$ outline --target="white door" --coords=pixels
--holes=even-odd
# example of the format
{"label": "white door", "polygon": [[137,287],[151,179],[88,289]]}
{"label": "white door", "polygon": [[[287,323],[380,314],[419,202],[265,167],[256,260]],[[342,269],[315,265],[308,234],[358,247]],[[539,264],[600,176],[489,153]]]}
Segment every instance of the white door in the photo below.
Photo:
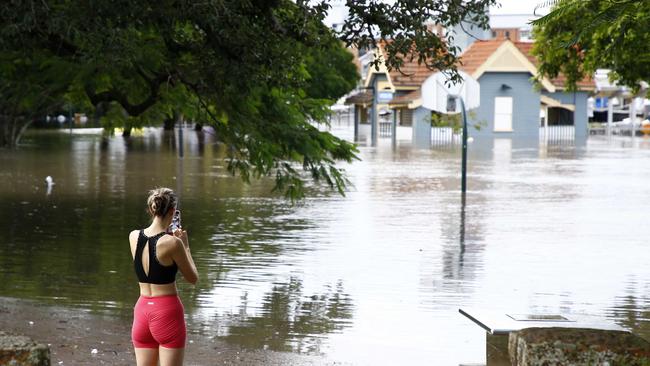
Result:
{"label": "white door", "polygon": [[513,106],[512,97],[495,97],[494,130],[496,132],[512,132],[512,114]]}

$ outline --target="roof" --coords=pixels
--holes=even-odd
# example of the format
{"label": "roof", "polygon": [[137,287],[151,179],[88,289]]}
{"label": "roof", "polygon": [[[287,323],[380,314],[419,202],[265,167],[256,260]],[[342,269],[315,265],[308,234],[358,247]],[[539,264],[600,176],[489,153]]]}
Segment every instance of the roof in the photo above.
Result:
{"label": "roof", "polygon": [[348,97],[345,101],[345,104],[368,104],[372,103],[373,99],[373,92],[369,90],[364,90]]}
{"label": "roof", "polygon": [[[536,57],[532,53],[532,49],[534,44],[529,42],[513,42],[516,47],[528,58],[531,63],[537,67],[539,63]],[[577,89],[595,89],[595,83],[592,77],[587,76],[584,78],[576,82]],[[556,86],[561,88],[565,88],[567,77],[560,73],[557,77],[550,80],[552,84]]]}
{"label": "roof", "polygon": [[408,60],[406,57],[400,70],[392,69],[389,73],[392,83],[395,88],[400,88],[415,87],[419,88],[422,84],[430,75],[434,73],[434,70],[429,69],[426,65],[418,64],[417,60]]}
{"label": "roof", "polygon": [[394,97],[388,104],[392,106],[397,105],[407,105],[421,98],[421,89],[417,89],[409,93]]}
{"label": "roof", "polygon": [[[532,53],[533,43],[527,42],[515,42],[505,39],[494,39],[485,41],[478,40],[471,44],[461,56],[461,65],[459,69],[471,75],[484,64],[493,53],[505,42],[511,42],[536,68],[539,64],[538,60]],[[586,77],[576,83],[578,89],[595,89],[595,83],[591,77]],[[555,78],[549,80],[555,86],[561,88],[565,88],[566,80],[566,75],[560,74]]]}
{"label": "roof", "polygon": [[[430,69],[424,64],[419,63],[417,55],[413,54],[403,55],[402,65],[399,70],[395,69],[391,69],[388,73],[392,84],[396,89],[414,89],[419,88],[428,77],[436,71]],[[382,55],[385,55],[384,46],[386,42],[392,42],[389,40],[385,41],[381,41],[379,45]]]}
{"label": "roof", "polygon": [[461,59],[461,64],[458,69],[472,75],[499,47],[505,41],[502,39],[496,39],[487,41],[477,40],[471,44],[460,57]]}

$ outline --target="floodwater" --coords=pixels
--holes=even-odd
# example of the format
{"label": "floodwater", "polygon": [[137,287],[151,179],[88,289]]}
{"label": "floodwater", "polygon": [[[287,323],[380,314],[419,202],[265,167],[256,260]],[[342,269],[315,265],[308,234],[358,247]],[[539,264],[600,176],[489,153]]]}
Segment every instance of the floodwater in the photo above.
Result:
{"label": "floodwater", "polygon": [[[30,299],[87,310],[128,321],[138,292],[127,240],[128,231],[148,225],[145,207],[146,191],[155,186],[169,186],[180,191],[183,223],[190,233],[190,245],[202,279],[196,287],[178,282],[187,313],[190,336],[216,337],[242,347],[326,355],[331,359],[362,365],[453,365],[485,361],[485,332],[457,312],[463,306],[507,313],[550,313],[591,315],[619,324],[650,340],[650,252],[647,238],[650,219],[650,142],[645,139],[590,137],[587,141],[556,145],[520,144],[507,139],[475,141],[470,145],[467,201],[463,210],[460,197],[460,151],[456,148],[415,149],[403,140],[393,150],[389,139],[381,139],[377,148],[360,145],[360,161],[345,167],[353,186],[344,198],[319,186],[310,186],[307,200],[295,206],[271,192],[271,179],[246,185],[226,172],[223,149],[209,133],[184,132],[184,159],[177,158],[175,135],[150,128],[128,140],[118,137],[103,139],[96,133],[30,132],[19,151],[0,151],[0,296]],[[48,195],[44,178],[50,174],[56,183]],[[350,138],[349,126],[337,127],[334,132]]]}

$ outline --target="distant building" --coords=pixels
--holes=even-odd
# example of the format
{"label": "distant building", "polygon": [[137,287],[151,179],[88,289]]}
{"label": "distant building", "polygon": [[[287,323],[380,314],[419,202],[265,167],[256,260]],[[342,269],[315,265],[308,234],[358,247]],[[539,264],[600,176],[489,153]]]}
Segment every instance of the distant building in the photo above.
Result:
{"label": "distant building", "polygon": [[[538,61],[530,52],[533,46],[531,21],[539,17],[531,14],[499,14],[490,16],[490,30],[486,31],[465,22],[451,29],[455,45],[463,49],[460,68],[480,83],[480,106],[469,115],[480,128],[471,128],[470,134],[477,137],[484,136],[522,138],[540,137],[540,126],[558,125],[573,126],[574,137],[585,137],[588,133],[588,121],[591,110],[588,99],[595,89],[595,84],[591,78],[580,81],[576,92],[567,92],[563,75],[553,79],[544,78],[539,85],[534,85],[532,78],[537,74]],[[400,126],[413,126],[413,140],[426,140],[427,131],[431,130],[431,112],[422,106],[421,84],[435,71],[417,63],[417,59],[405,58],[401,70],[388,70],[383,64],[376,68],[367,66],[377,55],[385,59],[383,46],[376,50],[359,52],[358,63],[362,77],[360,90],[346,99],[346,103],[355,106],[355,120],[363,123],[390,119]],[[448,33],[440,25],[429,25],[441,38]]]}
{"label": "distant building", "polygon": [[508,39],[514,42],[533,42],[531,20],[537,19],[539,16],[528,14],[494,14],[490,16],[490,39]]}
{"label": "distant building", "polygon": [[[377,69],[371,66],[367,68],[362,81],[364,91],[347,98],[346,103],[355,105],[361,115],[361,123],[368,122],[367,114],[372,103],[375,89],[377,93],[377,100],[376,105],[377,111],[388,111],[396,114],[397,124],[404,126],[411,126],[413,121],[413,114],[422,105],[420,88],[425,79],[433,73],[424,65],[418,64],[416,60],[405,60],[401,70],[393,69],[389,72],[383,63]],[[384,47],[380,47],[376,52],[385,60]],[[374,57],[375,52],[369,54]]]}
{"label": "distant building", "polygon": [[345,5],[346,1],[344,0],[334,0],[329,3],[331,7],[328,12],[328,13],[323,21],[324,24],[329,27],[335,31],[341,31],[343,25],[349,13],[347,6]]}
{"label": "distant building", "polygon": [[[481,127],[470,129],[470,135],[477,137],[483,136],[521,138],[539,138],[541,125],[562,125],[574,127],[575,137],[585,137],[588,132],[588,97],[595,88],[594,80],[586,79],[579,82],[577,92],[567,92],[563,75],[553,79],[544,78],[539,86],[534,85],[532,78],[537,74],[537,61],[531,53],[533,44],[529,42],[515,42],[502,38],[493,40],[473,42],[461,56],[462,65],[458,67],[480,83],[480,106],[470,114],[474,124]],[[355,112],[361,123],[372,121],[372,107],[377,119],[381,111],[390,111],[396,123],[403,126],[413,126],[413,139],[424,139],[431,128],[431,112],[422,106],[421,85],[434,72],[413,60],[405,60],[401,71],[394,70],[388,71],[383,65],[378,69],[370,68],[363,82],[364,90],[348,98],[346,102],[355,105]],[[381,47],[377,52],[383,53]]]}
{"label": "distant building", "polygon": [[479,40],[485,40],[490,39],[491,34],[489,30],[483,29],[474,24],[469,22],[464,21],[459,24],[455,26],[450,30],[453,35],[453,45],[459,47],[460,53],[463,53],[474,41]]}
{"label": "distant building", "polygon": [[478,129],[474,128],[469,133],[474,136],[529,137],[539,137],[539,129],[542,124],[555,125],[574,125],[576,137],[585,137],[588,132],[588,97],[595,88],[593,80],[589,78],[579,81],[575,92],[567,92],[565,82],[565,77],[561,75],[554,79],[542,79],[538,89],[533,83],[532,77],[537,74],[537,60],[531,53],[533,44],[529,42],[513,42],[504,38],[487,41],[478,41],[472,44],[461,57],[463,64],[460,68],[480,83],[480,107],[475,110],[474,122],[482,126]]}

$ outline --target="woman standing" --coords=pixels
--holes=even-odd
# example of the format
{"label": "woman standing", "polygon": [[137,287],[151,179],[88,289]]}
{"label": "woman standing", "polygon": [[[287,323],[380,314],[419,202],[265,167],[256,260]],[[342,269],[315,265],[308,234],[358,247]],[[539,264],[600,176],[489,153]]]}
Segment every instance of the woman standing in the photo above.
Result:
{"label": "woman standing", "polygon": [[156,366],[160,360],[160,366],[182,365],[186,338],[186,327],[184,319],[184,309],[177,292],[175,280],[178,269],[189,283],[196,284],[198,275],[190,250],[187,232],[178,228],[170,236],[167,232],[176,211],[177,198],[174,192],[167,188],[158,188],[150,191],[147,202],[148,210],[153,219],[147,228],[132,231],[129,236],[130,245],[136,274],[139,280],[140,296],[135,306],[132,333],[132,337],[138,366]]}

